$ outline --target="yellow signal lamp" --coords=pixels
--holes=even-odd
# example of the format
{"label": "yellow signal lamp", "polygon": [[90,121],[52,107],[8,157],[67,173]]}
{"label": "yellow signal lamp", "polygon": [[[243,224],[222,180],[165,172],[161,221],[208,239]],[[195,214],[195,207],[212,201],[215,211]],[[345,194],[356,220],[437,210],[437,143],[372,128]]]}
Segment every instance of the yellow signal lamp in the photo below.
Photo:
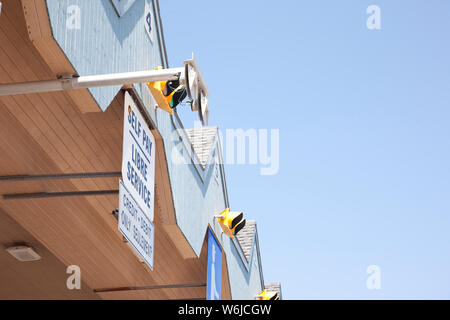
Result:
{"label": "yellow signal lamp", "polygon": [[[173,80],[171,81],[160,81],[148,82],[147,85],[151,92],[159,108],[160,108],[173,115],[172,109],[176,107],[187,95],[186,88],[182,80]],[[163,68],[160,66],[155,69],[160,70]]]}
{"label": "yellow signal lamp", "polygon": [[173,113],[172,108],[170,108],[169,104],[166,98],[163,93],[165,89],[167,81],[157,81],[153,82],[148,82],[147,85],[151,92],[158,106],[158,107],[171,114],[172,115]]}
{"label": "yellow signal lamp", "polygon": [[273,291],[267,291],[267,289],[264,290],[256,296],[256,300],[279,300],[278,293],[279,292]]}
{"label": "yellow signal lamp", "polygon": [[237,234],[245,225],[245,219],[243,219],[243,212],[231,212],[229,208],[227,208],[221,214],[214,216],[217,218],[220,225],[225,234],[227,234],[229,237],[234,238]]}

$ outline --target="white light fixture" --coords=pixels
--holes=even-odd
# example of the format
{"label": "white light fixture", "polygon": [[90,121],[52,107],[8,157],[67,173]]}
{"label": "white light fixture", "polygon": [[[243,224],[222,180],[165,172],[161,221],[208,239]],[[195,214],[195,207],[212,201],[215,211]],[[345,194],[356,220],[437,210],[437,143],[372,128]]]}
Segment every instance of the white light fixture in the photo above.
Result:
{"label": "white light fixture", "polygon": [[208,90],[198,67],[194,58],[194,54],[192,54],[192,59],[184,61],[185,67],[184,81],[186,86],[188,96],[191,101],[191,111],[198,111],[200,119],[203,125],[208,125],[209,115],[208,94]]}
{"label": "white light fixture", "polygon": [[31,247],[25,246],[15,246],[13,247],[7,248],[6,251],[16,258],[18,260],[22,262],[36,261],[41,259],[41,258]]}

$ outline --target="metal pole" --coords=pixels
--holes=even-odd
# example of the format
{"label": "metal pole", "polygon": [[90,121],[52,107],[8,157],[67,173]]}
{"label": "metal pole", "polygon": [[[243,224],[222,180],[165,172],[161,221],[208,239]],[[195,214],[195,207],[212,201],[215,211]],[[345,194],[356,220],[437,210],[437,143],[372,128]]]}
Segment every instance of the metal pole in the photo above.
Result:
{"label": "metal pole", "polygon": [[6,200],[30,199],[44,198],[67,197],[91,196],[114,195],[119,194],[119,190],[100,190],[96,191],[84,191],[62,192],[52,192],[48,193],[46,192],[30,193],[8,194],[3,194],[3,199]]}
{"label": "metal pole", "polygon": [[122,172],[86,172],[84,173],[78,173],[56,174],[29,175],[18,175],[4,176],[0,176],[0,182],[8,181],[25,181],[42,180],[65,179],[72,179],[95,178],[99,178],[120,177]]}
{"label": "metal pole", "polygon": [[164,289],[179,288],[200,287],[206,287],[206,283],[193,283],[191,284],[180,284],[166,285],[144,286],[138,286],[122,287],[106,288],[94,289],[94,292],[106,292],[123,291],[144,290]]}
{"label": "metal pole", "polygon": [[0,96],[5,95],[10,95],[57,91],[82,89],[86,88],[107,86],[122,85],[158,81],[175,80],[179,78],[179,76],[184,77],[184,73],[185,67],[175,68],[157,70],[153,70],[133,72],[87,76],[63,78],[62,79],[27,82],[4,84],[0,84]]}

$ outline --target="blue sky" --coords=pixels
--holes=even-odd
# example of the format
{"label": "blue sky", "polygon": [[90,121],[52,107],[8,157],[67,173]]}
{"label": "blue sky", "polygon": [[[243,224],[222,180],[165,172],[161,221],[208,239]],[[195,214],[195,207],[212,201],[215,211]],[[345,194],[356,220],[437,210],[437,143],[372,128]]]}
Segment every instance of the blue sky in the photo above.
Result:
{"label": "blue sky", "polygon": [[[168,0],[160,2],[170,66],[175,67],[195,52],[210,92],[210,125],[217,125],[222,129],[280,129],[280,167],[277,175],[261,176],[259,165],[226,165],[226,172],[231,209],[244,211],[247,218],[257,220],[265,282],[281,281],[284,299],[450,299],[450,140],[450,45],[448,41],[450,2],[445,0],[415,1],[332,1],[213,1],[199,0],[185,1]],[[381,271],[381,290],[369,290],[366,286],[368,265],[378,265]],[[368,30],[366,7],[377,4],[381,11],[381,30]],[[189,127],[192,118],[185,112],[185,126]]]}

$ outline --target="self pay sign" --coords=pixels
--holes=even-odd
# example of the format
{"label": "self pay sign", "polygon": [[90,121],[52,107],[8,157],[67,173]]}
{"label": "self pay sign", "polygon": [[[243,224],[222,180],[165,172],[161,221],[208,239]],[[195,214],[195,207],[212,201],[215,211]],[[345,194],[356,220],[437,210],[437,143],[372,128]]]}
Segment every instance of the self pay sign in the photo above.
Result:
{"label": "self pay sign", "polygon": [[129,93],[125,93],[124,116],[123,149],[122,164],[122,173],[123,183],[145,215],[153,222],[154,214],[154,189],[155,167],[155,140],[152,134]]}

